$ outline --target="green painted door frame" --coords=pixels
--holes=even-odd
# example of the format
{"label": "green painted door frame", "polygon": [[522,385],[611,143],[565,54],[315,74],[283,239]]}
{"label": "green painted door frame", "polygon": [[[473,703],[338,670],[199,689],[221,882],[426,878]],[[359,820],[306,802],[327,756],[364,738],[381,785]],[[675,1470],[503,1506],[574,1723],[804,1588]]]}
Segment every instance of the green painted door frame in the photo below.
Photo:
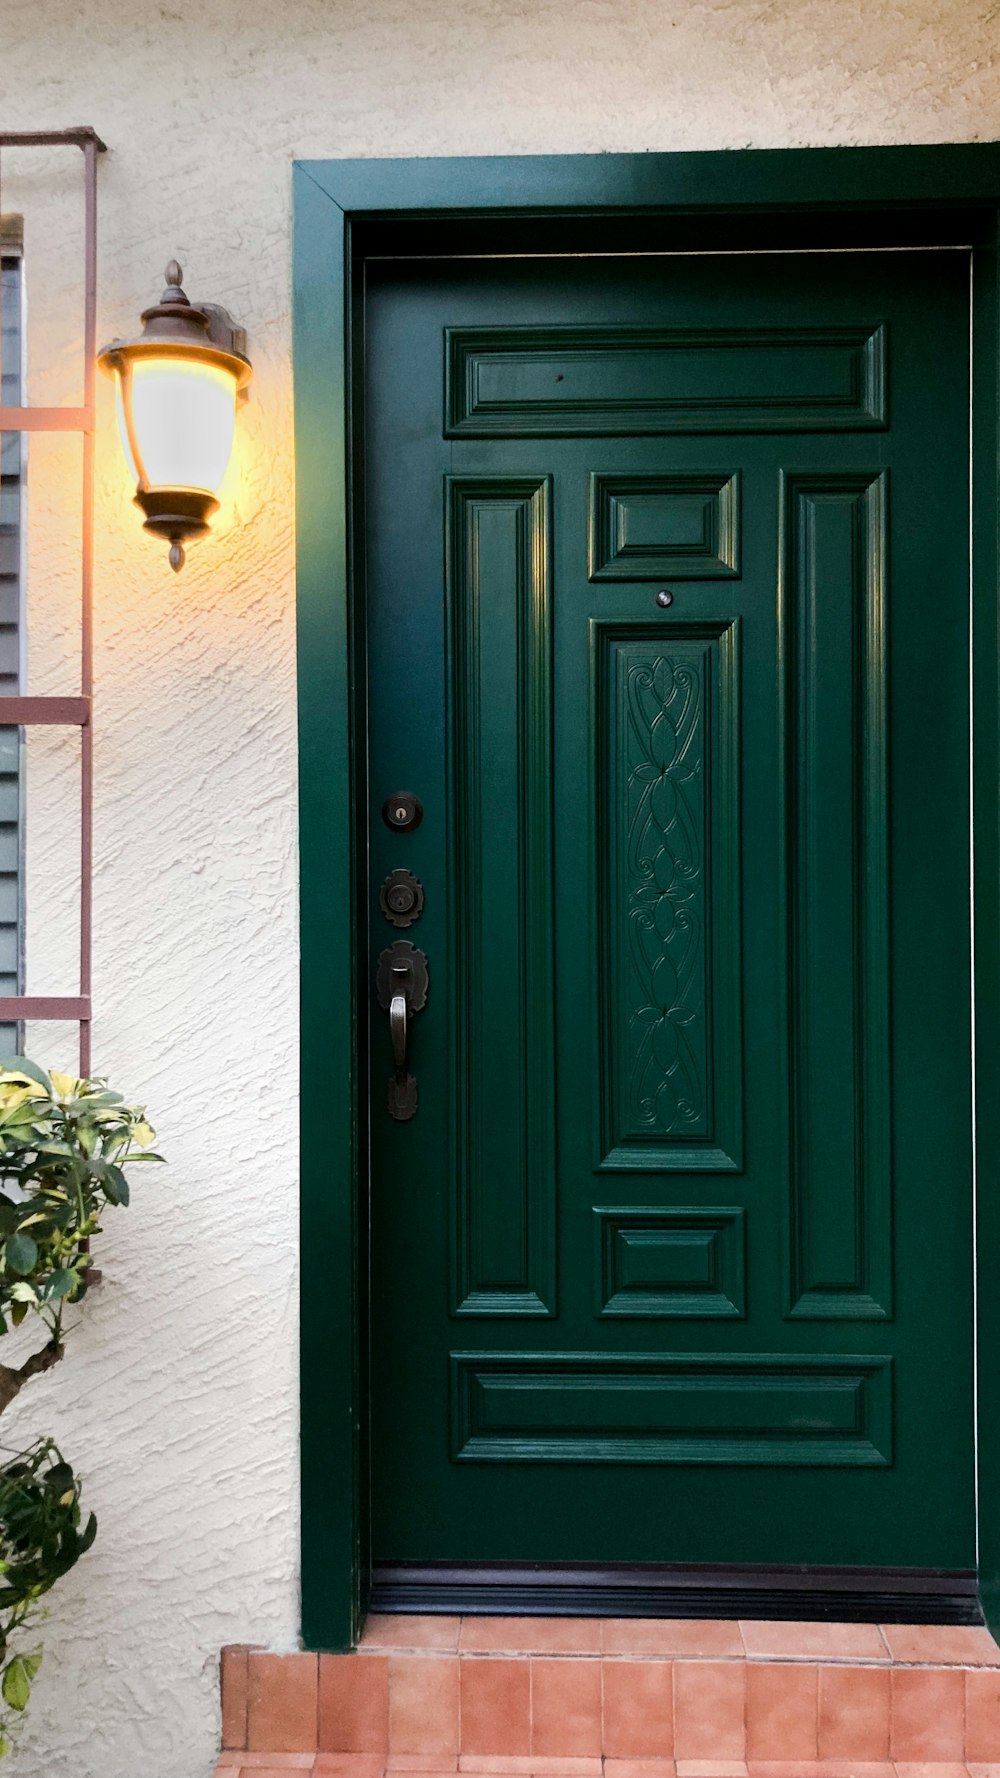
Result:
{"label": "green painted door frame", "polygon": [[363,1612],[367,1569],[366,1380],[367,1177],[364,995],[358,993],[357,960],[368,956],[360,914],[366,902],[356,835],[364,831],[364,680],[364,565],[354,547],[358,495],[354,479],[364,370],[355,321],[366,255],[630,248],[968,246],[972,262],[973,332],[972,476],[974,744],[979,1567],[984,1610],[1000,1625],[1000,1302],[992,1256],[1000,1253],[1000,892],[1000,820],[998,816],[998,505],[1000,501],[997,256],[1000,210],[1000,144],[927,147],[469,159],[304,162],[295,165],[294,328],[297,487],[302,999],[302,1635],[309,1649],[345,1649],[355,1642]]}

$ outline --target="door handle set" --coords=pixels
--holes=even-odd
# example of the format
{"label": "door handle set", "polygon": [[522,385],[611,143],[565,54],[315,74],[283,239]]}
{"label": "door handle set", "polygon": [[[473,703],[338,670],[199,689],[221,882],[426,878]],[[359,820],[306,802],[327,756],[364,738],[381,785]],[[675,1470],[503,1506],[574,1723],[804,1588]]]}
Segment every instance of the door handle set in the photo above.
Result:
{"label": "door handle set", "polygon": [[388,1083],[388,1111],[396,1121],[410,1121],[418,1109],[418,1090],[416,1080],[408,1071],[408,1048],[412,1016],[420,1012],[426,1004],[429,979],[427,956],[408,940],[398,939],[379,955],[375,988],[380,1008],[389,1013],[394,1072]]}

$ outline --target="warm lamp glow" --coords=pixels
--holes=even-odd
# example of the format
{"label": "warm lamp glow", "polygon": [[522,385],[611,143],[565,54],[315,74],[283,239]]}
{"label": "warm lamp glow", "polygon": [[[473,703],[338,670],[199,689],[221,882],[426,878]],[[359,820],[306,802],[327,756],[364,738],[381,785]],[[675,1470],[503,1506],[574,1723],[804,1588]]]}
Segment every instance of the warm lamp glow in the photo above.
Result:
{"label": "warm lamp glow", "polygon": [[126,373],[132,426],[128,425],[122,376],[118,377],[118,414],[123,443],[135,479],[151,488],[179,487],[200,489],[217,496],[228,465],[234,438],[237,377],[213,363],[175,358],[139,358]]}
{"label": "warm lamp glow", "polygon": [[232,451],[238,395],[249,379],[250,366],[243,351],[243,335],[222,311],[211,306],[193,307],[180,287],[181,269],[173,261],[167,269],[167,287],[159,304],[143,313],[144,332],[136,341],[116,341],[98,356],[102,368],[115,376],[119,425],[127,459],[136,483],[136,503],[145,514],[145,529],[170,541],[170,564],[178,570],[185,560],[182,542],[207,534]]}

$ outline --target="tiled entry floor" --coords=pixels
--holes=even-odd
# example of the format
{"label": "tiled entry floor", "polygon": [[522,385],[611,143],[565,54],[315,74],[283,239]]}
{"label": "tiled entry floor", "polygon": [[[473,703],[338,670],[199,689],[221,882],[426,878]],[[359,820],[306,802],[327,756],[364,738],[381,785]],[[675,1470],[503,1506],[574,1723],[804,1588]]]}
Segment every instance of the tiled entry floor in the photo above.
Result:
{"label": "tiled entry floor", "polygon": [[345,1655],[271,1655],[238,1647],[223,1651],[223,1752],[218,1778],[273,1778],[305,1772],[336,1778],[461,1774],[494,1778],[852,1778],[1000,1778],[1000,1649],[986,1628],[698,1620],[610,1620],[400,1616],[369,1619],[359,1651]]}

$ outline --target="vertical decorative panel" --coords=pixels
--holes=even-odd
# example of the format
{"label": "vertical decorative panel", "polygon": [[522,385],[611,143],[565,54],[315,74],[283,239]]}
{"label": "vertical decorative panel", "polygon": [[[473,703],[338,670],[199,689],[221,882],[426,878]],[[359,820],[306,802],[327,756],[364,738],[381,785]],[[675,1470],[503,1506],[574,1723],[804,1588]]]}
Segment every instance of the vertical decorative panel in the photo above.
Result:
{"label": "vertical decorative panel", "polygon": [[555,1212],[553,894],[552,848],[550,482],[532,478],[447,479],[448,746],[453,955],[455,967],[454,1030],[453,1307],[461,1315],[551,1315],[555,1313]]}
{"label": "vertical decorative panel", "polygon": [[732,1170],[740,1167],[742,1085],[740,1007],[737,623],[644,626],[595,625],[597,856],[600,862],[601,1166],[614,1170]]}
{"label": "vertical decorative panel", "polygon": [[891,1314],[891,1180],[887,770],[885,472],[789,473],[782,478],[782,552],[780,601],[788,938],[790,1153],[790,1314],[810,1319],[882,1319]]}

